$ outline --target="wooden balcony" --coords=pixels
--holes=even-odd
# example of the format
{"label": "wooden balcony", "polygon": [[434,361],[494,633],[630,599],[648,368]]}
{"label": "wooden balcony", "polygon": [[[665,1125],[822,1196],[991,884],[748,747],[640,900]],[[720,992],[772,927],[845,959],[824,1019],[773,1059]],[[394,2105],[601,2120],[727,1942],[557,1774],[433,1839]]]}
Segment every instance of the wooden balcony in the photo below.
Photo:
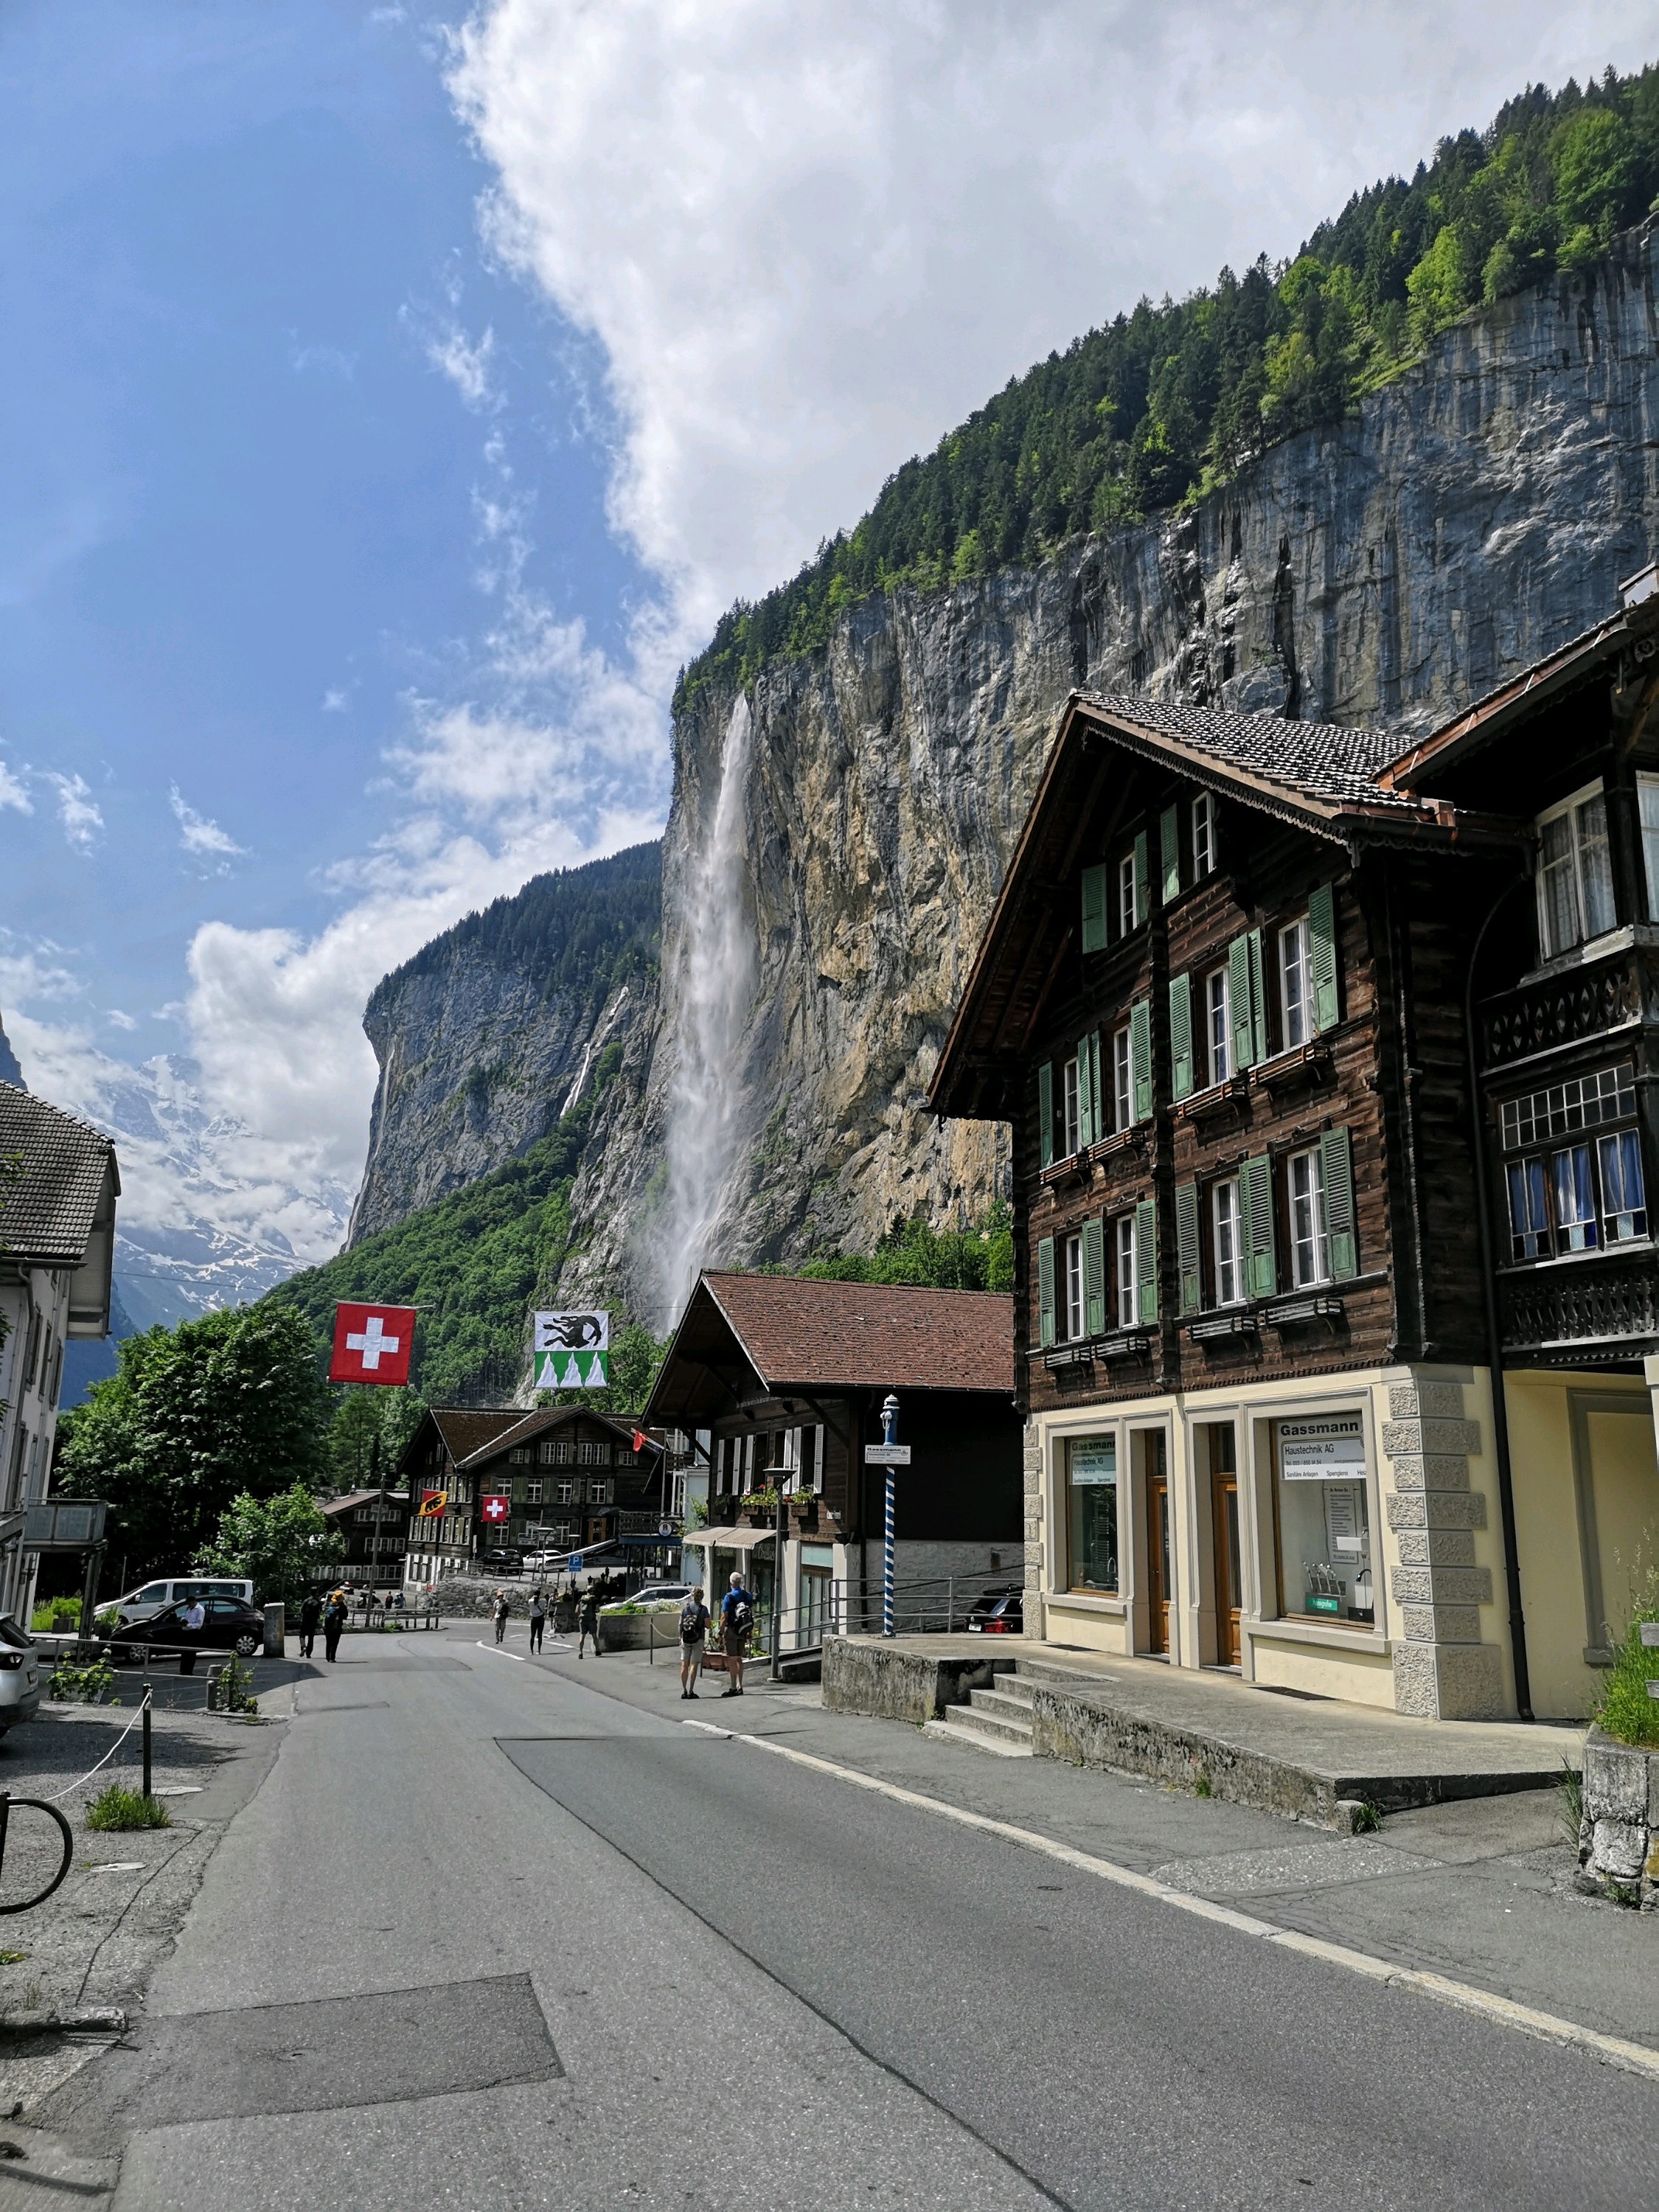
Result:
{"label": "wooden balcony", "polygon": [[1646,1242],[1638,1247],[1601,1252],[1500,1276],[1500,1299],[1505,1358],[1516,1364],[1563,1365],[1614,1357],[1633,1360],[1659,1347],[1659,1252]]}
{"label": "wooden balcony", "polygon": [[1524,984],[1483,1002],[1477,1012],[1483,1070],[1492,1073],[1577,1045],[1638,1028],[1643,1019],[1647,959],[1627,930],[1618,933],[1616,945],[1596,961]]}

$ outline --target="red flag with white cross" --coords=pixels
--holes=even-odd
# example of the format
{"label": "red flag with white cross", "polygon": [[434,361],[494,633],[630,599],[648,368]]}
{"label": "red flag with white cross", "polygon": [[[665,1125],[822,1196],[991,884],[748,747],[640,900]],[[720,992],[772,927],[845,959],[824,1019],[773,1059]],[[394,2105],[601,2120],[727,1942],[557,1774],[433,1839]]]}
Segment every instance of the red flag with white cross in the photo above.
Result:
{"label": "red flag with white cross", "polygon": [[331,1381],[404,1385],[408,1383],[416,1309],[342,1303],[337,1307],[329,1376]]}
{"label": "red flag with white cross", "polygon": [[507,1494],[493,1493],[485,1495],[481,1501],[481,1514],[486,1523],[498,1524],[507,1520],[510,1510],[511,1499]]}

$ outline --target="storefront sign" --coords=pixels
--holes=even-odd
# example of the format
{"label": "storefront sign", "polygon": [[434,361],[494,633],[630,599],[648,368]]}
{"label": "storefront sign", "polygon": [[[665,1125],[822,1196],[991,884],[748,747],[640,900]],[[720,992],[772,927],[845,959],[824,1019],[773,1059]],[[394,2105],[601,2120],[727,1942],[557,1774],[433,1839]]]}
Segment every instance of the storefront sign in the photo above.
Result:
{"label": "storefront sign", "polygon": [[1280,1473],[1285,1480],[1353,1481],[1364,1478],[1365,1462],[1362,1416],[1354,1413],[1304,1419],[1282,1419],[1278,1425]]}
{"label": "storefront sign", "polygon": [[1073,1443],[1069,1451],[1069,1477],[1073,1486],[1115,1483],[1117,1478],[1115,1437],[1091,1438]]}

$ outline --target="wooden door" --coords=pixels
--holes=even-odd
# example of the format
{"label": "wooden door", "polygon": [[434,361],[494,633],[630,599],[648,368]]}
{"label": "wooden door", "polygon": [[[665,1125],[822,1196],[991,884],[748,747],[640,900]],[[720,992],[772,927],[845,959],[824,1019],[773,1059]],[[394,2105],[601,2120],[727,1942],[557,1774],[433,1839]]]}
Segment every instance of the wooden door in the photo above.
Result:
{"label": "wooden door", "polygon": [[1214,1559],[1218,1663],[1227,1667],[1241,1663],[1241,1615],[1242,1596],[1238,1487],[1236,1473],[1218,1473],[1212,1477],[1212,1534]]}
{"label": "wooden door", "polygon": [[1168,1654],[1170,1646],[1170,1628],[1172,1553],[1168,1475],[1159,1472],[1148,1474],[1146,1492],[1146,1520],[1148,1558],[1149,1649],[1154,1654]]}

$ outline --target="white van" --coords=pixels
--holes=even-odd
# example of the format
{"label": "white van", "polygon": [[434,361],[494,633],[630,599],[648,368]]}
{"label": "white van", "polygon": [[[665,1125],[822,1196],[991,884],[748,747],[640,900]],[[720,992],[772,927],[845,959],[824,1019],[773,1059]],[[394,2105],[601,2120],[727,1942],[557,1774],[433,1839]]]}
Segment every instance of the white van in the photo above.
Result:
{"label": "white van", "polygon": [[[112,1601],[120,1629],[134,1626],[173,1603],[210,1595],[237,1597],[252,1605],[254,1586],[252,1579],[179,1577],[156,1579]],[[98,1607],[99,1613],[106,1613],[112,1607],[107,1604]]]}

